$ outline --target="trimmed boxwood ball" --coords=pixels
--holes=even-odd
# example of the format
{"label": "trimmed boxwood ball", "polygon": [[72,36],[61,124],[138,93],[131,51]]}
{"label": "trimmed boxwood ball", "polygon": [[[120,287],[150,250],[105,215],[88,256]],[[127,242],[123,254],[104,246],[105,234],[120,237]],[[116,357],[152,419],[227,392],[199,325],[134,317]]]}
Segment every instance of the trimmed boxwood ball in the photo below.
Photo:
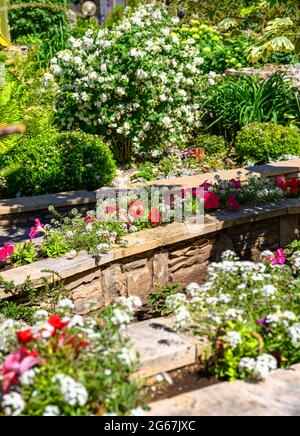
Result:
{"label": "trimmed boxwood ball", "polygon": [[276,159],[281,156],[290,154],[296,156],[300,155],[300,134],[299,129],[295,126],[284,127],[271,122],[269,123],[253,123],[243,128],[238,134],[236,144],[236,151],[243,160],[251,160],[257,163],[265,163],[269,161],[269,159]]}
{"label": "trimmed boxwood ball", "polygon": [[23,195],[36,195],[74,190],[94,190],[109,184],[114,177],[116,168],[110,149],[98,136],[91,135],[80,132],[52,133],[48,135],[42,134],[35,137],[30,137],[26,135],[19,140],[10,152],[6,154],[1,163],[2,168],[6,167],[6,178],[7,186],[5,195],[11,197],[19,193]]}

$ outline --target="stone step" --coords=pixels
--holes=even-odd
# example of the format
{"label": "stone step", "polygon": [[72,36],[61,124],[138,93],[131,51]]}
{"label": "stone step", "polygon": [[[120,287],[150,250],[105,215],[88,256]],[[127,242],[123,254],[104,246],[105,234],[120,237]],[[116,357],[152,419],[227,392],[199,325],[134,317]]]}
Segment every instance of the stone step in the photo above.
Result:
{"label": "stone step", "polygon": [[300,363],[286,370],[283,369],[275,371],[266,377],[264,381],[256,383],[252,383],[245,381],[238,381],[230,383],[226,382],[202,389],[179,395],[175,397],[155,402],[150,405],[150,411],[145,413],[148,416],[300,416]]}
{"label": "stone step", "polygon": [[128,328],[128,332],[129,338],[135,350],[140,356],[140,366],[134,377],[144,379],[162,373],[171,371],[195,364],[206,345],[205,339],[201,340],[191,336],[175,332],[172,328],[172,320],[169,318],[159,318],[140,322],[132,325]]}

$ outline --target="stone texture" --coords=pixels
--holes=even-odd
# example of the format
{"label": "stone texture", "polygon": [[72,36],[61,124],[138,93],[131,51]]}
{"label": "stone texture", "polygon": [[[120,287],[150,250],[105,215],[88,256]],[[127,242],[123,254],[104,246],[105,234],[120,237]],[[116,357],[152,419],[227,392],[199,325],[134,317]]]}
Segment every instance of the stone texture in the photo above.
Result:
{"label": "stone texture", "polygon": [[178,334],[171,329],[171,319],[163,319],[144,321],[133,325],[128,328],[128,333],[130,340],[133,345],[136,352],[140,353],[141,357],[141,363],[135,377],[142,378],[150,377],[157,374],[170,371],[196,363],[197,357],[197,349],[195,340],[187,336]]}
{"label": "stone texture", "polygon": [[154,254],[153,259],[153,285],[156,286],[164,286],[168,284],[169,282],[169,256],[168,252],[164,252],[166,253],[158,253]]}
{"label": "stone texture", "polygon": [[103,280],[103,288],[105,291],[105,304],[109,304],[117,297],[122,295],[126,295],[126,284],[125,277],[123,273],[120,265],[116,264],[117,265],[112,265],[104,269],[102,274]]}
{"label": "stone texture", "polygon": [[251,383],[244,381],[238,381],[230,383],[223,383],[199,390],[177,396],[169,399],[156,402],[150,405],[150,410],[146,415],[153,416],[300,416],[300,365],[296,365],[288,370],[278,370],[267,376],[265,381],[258,383]]}
{"label": "stone texture", "polygon": [[131,269],[127,272],[125,272],[127,292],[129,296],[137,296],[141,298],[144,303],[148,300],[149,293],[153,287],[153,280],[152,275],[151,260],[149,263],[145,258],[145,265],[139,268]]}
{"label": "stone texture", "polygon": [[300,225],[299,216],[297,215],[288,215],[280,218],[280,243],[283,247],[287,245],[292,241],[296,239],[300,239]]}
{"label": "stone texture", "polygon": [[105,300],[103,292],[103,288],[100,280],[98,280],[88,284],[82,285],[73,290],[72,295],[73,300],[76,307],[77,313],[82,314],[86,314],[99,309],[103,308],[105,304]]}

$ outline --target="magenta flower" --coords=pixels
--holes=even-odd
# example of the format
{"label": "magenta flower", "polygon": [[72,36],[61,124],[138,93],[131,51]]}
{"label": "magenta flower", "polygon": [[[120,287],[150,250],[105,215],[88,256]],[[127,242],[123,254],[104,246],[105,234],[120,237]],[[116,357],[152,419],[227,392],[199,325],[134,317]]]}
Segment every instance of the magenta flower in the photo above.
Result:
{"label": "magenta flower", "polygon": [[216,193],[212,192],[205,192],[204,196],[205,204],[205,208],[208,209],[218,209],[220,205],[220,199],[218,195]]}
{"label": "magenta flower", "polygon": [[230,194],[227,201],[226,200],[226,205],[228,208],[232,208],[235,211],[239,211],[240,207],[240,206],[235,195],[234,194]]}
{"label": "magenta flower", "polygon": [[32,227],[31,228],[28,235],[29,235],[30,240],[31,240],[36,237],[41,233],[45,233],[44,224],[43,225],[39,219],[35,219],[34,221],[35,225],[36,226]]}
{"label": "magenta flower", "polygon": [[231,187],[238,190],[242,189],[242,185],[240,180],[236,179],[232,179],[228,181],[230,182],[229,183]]}
{"label": "magenta flower", "polygon": [[281,249],[278,249],[274,255],[270,260],[273,265],[283,265],[285,264],[287,259],[286,260],[286,255],[284,249],[280,248]]}
{"label": "magenta flower", "polygon": [[4,262],[5,261],[9,258],[11,257],[15,250],[15,248],[12,244],[8,244],[4,243],[4,245],[0,250],[0,261]]}

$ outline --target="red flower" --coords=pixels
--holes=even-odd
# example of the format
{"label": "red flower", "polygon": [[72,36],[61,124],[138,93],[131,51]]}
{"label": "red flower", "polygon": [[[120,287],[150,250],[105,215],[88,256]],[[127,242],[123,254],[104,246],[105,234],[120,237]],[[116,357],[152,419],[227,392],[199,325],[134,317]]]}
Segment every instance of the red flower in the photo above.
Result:
{"label": "red flower", "polygon": [[161,223],[163,220],[163,218],[161,214],[160,213],[158,208],[152,208],[149,215],[149,220],[153,225],[157,225]]}
{"label": "red flower", "polygon": [[234,211],[239,211],[240,207],[240,206],[237,200],[235,195],[234,194],[230,194],[228,200],[226,201],[226,205],[229,209],[230,208],[234,209]]}
{"label": "red flower", "polygon": [[205,204],[205,208],[208,209],[218,209],[220,205],[220,201],[219,197],[216,193],[212,192],[205,192],[204,196]]}
{"label": "red flower", "polygon": [[240,180],[236,179],[231,179],[229,182],[230,186],[235,189],[239,190],[242,189],[242,185]]}
{"label": "red flower", "polygon": [[67,326],[70,323],[67,321],[62,321],[61,317],[58,315],[52,315],[48,320],[48,324],[57,330],[60,330]]}
{"label": "red flower", "polygon": [[213,185],[209,183],[207,181],[205,182],[201,185],[200,186],[200,187],[206,189],[204,190],[208,190],[210,187],[214,186]]}
{"label": "red flower", "polygon": [[92,216],[88,215],[84,218],[84,222],[87,224],[93,223],[94,219]]}
{"label": "red flower", "polygon": [[16,333],[18,338],[19,343],[22,344],[26,344],[34,340],[34,336],[33,332],[29,327],[28,329],[21,331],[20,331]]}
{"label": "red flower", "polygon": [[143,218],[145,215],[145,208],[144,204],[138,201],[134,201],[128,208],[128,214],[131,216],[136,219],[141,218]]}
{"label": "red flower", "polygon": [[0,261],[4,262],[5,261],[9,258],[11,257],[15,250],[15,247],[12,245],[11,245],[4,243],[3,249],[2,247],[0,250]]}

